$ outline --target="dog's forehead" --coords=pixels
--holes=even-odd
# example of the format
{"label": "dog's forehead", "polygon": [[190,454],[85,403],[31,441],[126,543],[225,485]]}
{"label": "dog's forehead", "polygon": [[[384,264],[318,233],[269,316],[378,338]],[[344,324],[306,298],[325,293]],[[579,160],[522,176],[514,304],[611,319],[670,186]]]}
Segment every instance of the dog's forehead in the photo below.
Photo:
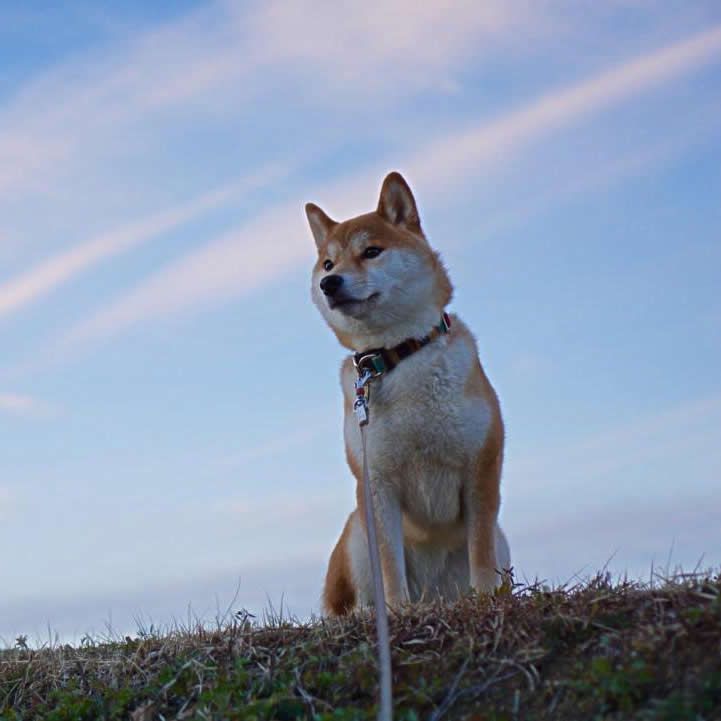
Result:
{"label": "dog's forehead", "polygon": [[388,234],[389,230],[386,224],[374,213],[370,213],[339,223],[333,230],[328,239],[327,249],[329,253],[337,253],[349,250],[353,252],[360,252],[370,240],[379,239]]}
{"label": "dog's forehead", "polygon": [[353,253],[361,252],[371,237],[371,233],[367,230],[363,229],[358,229],[340,238],[332,237],[329,241],[327,247],[328,254],[335,255],[347,250]]}
{"label": "dog's forehead", "polygon": [[324,248],[320,251],[319,256],[335,258],[345,253],[349,253],[354,256],[360,255],[366,246],[378,244],[385,247],[390,246],[411,249],[424,252],[428,250],[427,244],[423,238],[411,233],[402,231],[390,225],[375,212],[371,212],[339,223],[331,230]]}

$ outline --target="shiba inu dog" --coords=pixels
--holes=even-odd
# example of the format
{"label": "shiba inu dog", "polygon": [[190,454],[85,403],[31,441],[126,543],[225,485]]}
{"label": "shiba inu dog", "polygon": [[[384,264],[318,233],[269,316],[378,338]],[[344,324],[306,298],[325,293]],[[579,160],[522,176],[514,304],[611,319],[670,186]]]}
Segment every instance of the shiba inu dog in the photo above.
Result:
{"label": "shiba inu dog", "polygon": [[368,469],[372,486],[386,599],[393,608],[409,601],[439,597],[451,599],[470,588],[489,593],[501,583],[501,570],[510,568],[510,548],[497,522],[504,440],[504,429],[497,396],[481,366],[474,337],[458,318],[444,313],[453,293],[445,267],[424,236],[412,191],[401,175],[394,172],[385,177],[376,211],[341,222],[334,221],[313,203],[305,208],[319,256],[312,275],[312,299],[341,344],[353,352],[342,365],[341,374],[345,410],[344,433],[347,460],[357,484],[357,507],[350,515],[330,559],[323,595],[324,611],[337,616],[372,602],[373,590],[364,513],[361,432],[353,410],[357,373],[369,370],[374,376],[370,393],[370,422],[367,427]]}

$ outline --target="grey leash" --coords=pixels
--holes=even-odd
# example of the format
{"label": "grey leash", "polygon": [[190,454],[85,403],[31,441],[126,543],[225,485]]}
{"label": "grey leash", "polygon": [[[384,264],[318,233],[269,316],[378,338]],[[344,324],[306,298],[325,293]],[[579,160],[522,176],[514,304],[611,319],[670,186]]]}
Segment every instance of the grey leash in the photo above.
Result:
{"label": "grey leash", "polygon": [[374,600],[380,676],[380,704],[378,717],[379,721],[392,721],[393,713],[391,656],[388,621],[380,555],[377,536],[376,518],[373,495],[370,483],[367,455],[366,427],[369,419],[369,383],[373,377],[371,373],[366,371],[355,383],[356,395],[354,410],[358,419],[362,441],[363,459],[363,478],[365,515],[370,561],[374,590]]}

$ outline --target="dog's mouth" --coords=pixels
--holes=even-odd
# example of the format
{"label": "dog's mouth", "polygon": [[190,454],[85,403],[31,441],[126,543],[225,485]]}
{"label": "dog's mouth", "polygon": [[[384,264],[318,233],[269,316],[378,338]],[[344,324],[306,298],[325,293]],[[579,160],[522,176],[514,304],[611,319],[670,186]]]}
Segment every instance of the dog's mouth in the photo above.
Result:
{"label": "dog's mouth", "polygon": [[357,312],[373,302],[380,294],[378,291],[365,298],[357,298],[346,296],[335,296],[327,298],[330,309],[334,310],[338,310],[344,313]]}

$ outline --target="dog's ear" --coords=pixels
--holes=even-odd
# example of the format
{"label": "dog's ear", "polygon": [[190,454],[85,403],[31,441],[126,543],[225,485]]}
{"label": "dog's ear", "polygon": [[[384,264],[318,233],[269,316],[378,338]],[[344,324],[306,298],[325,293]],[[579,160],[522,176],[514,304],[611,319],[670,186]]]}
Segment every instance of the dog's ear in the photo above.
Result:
{"label": "dog's ear", "polygon": [[405,179],[397,172],[392,172],[386,176],[381,189],[377,212],[383,219],[394,225],[401,225],[416,233],[421,233],[420,220],[414,197]]}
{"label": "dog's ear", "polygon": [[308,221],[318,249],[324,245],[328,235],[338,223],[325,214],[321,208],[312,203],[307,203],[305,209]]}

